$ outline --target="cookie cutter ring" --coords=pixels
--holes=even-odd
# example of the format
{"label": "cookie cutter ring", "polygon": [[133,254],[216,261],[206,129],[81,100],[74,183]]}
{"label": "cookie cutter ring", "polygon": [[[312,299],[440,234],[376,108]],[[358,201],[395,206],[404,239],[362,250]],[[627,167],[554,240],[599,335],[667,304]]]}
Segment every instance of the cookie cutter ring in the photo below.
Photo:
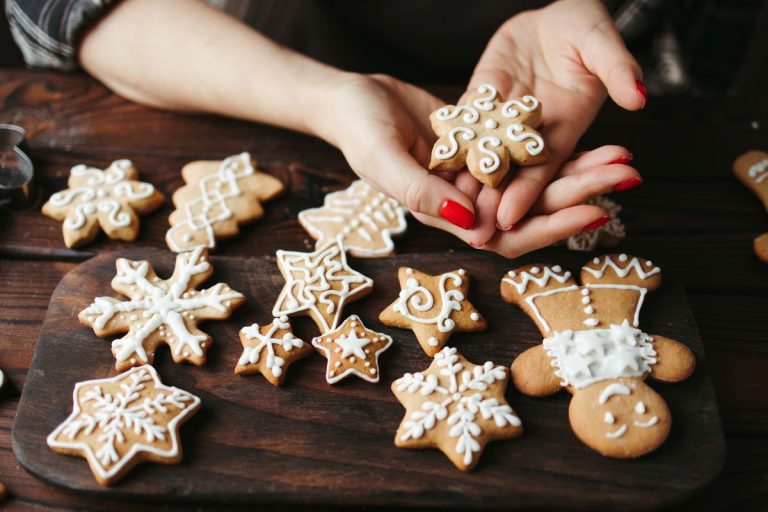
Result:
{"label": "cookie cutter ring", "polygon": [[9,124],[0,124],[0,206],[8,206],[12,208],[23,208],[29,206],[37,200],[34,176],[34,167],[31,160],[22,148],[24,147],[25,130],[20,126]]}

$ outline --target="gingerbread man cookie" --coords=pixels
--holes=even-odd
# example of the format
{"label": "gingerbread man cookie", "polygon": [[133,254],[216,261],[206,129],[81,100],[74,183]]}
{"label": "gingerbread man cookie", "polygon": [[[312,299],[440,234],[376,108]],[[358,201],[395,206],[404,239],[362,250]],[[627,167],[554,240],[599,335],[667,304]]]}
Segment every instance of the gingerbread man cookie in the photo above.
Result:
{"label": "gingerbread man cookie", "polygon": [[576,235],[569,237],[566,242],[568,249],[575,251],[590,251],[595,250],[598,246],[605,247],[615,247],[626,236],[624,225],[617,215],[621,210],[621,206],[604,196],[596,196],[590,199],[584,204],[598,206],[605,210],[610,218],[608,222],[596,229],[584,231]]}
{"label": "gingerbread man cookie", "polygon": [[105,170],[79,165],[72,167],[67,189],[54,193],[44,205],[42,211],[46,216],[63,221],[62,229],[65,244],[69,249],[92,241],[97,236],[100,227],[109,238],[130,241],[136,240],[139,229],[139,214],[146,214],[158,208],[165,200],[163,195],[151,184],[137,181],[138,173],[130,160],[116,160]]}
{"label": "gingerbread man cookie", "polygon": [[228,318],[233,310],[245,301],[245,297],[222,282],[201,291],[195,289],[212,274],[213,268],[207,260],[207,250],[199,246],[193,251],[177,255],[175,270],[170,279],[161,280],[147,261],[133,261],[122,258],[116,260],[117,274],[112,282],[112,288],[131,300],[124,301],[109,297],[97,297],[92,304],[80,312],[78,317],[83,325],[92,327],[96,335],[101,337],[128,332],[125,337],[112,341],[112,351],[116,359],[116,370],[121,372],[135,366],[153,362],[157,346],[163,342],[170,346],[175,363],[189,362],[199,366],[205,362],[205,355],[212,338],[198,329],[197,324],[202,321]]}
{"label": "gingerbread man cookie", "polygon": [[344,190],[326,195],[323,207],[305,210],[299,213],[299,221],[306,231],[317,241],[316,247],[320,248],[336,237],[341,240],[346,250],[353,256],[367,258],[387,256],[394,253],[394,244],[391,236],[401,234],[406,230],[405,209],[398,201],[374,189],[362,180],[357,180]]}
{"label": "gingerbread man cookie", "polygon": [[548,151],[540,134],[536,131],[541,119],[541,103],[537,98],[528,95],[505,102],[492,85],[486,84],[469,94],[466,104],[443,106],[430,115],[433,131],[439,137],[433,148],[429,169],[435,171],[460,171],[466,165],[472,175],[480,182],[491,187],[496,187],[508,173],[512,164],[527,166],[543,163],[548,157]]}
{"label": "gingerbread man cookie", "polygon": [[186,251],[200,245],[214,249],[217,239],[233,237],[239,233],[239,225],[259,220],[265,214],[261,204],[279,195],[284,188],[281,182],[268,174],[256,170],[249,153],[242,153],[219,161],[198,161],[187,164],[182,170],[182,176],[186,184],[173,194],[173,202],[177,209],[168,217],[171,226],[166,235],[166,243],[171,250],[177,252]]}
{"label": "gingerbread man cookie", "polygon": [[624,254],[610,254],[593,260],[582,268],[580,287],[569,273],[558,266],[528,265],[509,272],[501,284],[501,294],[506,301],[517,305],[533,319],[544,337],[543,344],[527,350],[514,361],[511,368],[513,382],[520,391],[531,396],[548,396],[565,387],[573,396],[569,409],[570,426],[580,440],[603,455],[619,458],[634,458],[655,450],[667,439],[671,424],[671,414],[665,401],[644,382],[647,376],[662,382],[677,382],[688,378],[694,370],[695,360],[691,351],[680,342],[660,336],[646,334],[639,329],[639,314],[646,294],[661,285],[661,270],[650,261]]}
{"label": "gingerbread man cookie", "polygon": [[[733,172],[740,181],[754,192],[762,202],[768,211],[768,153],[760,151],[750,151],[739,157],[734,163]],[[768,263],[768,232],[757,237],[754,241],[754,250],[757,256],[763,261]]]}
{"label": "gingerbread man cookie", "polygon": [[401,291],[398,298],[380,314],[379,319],[385,325],[407,329],[412,329],[424,351],[432,357],[444,347],[453,332],[468,332],[485,330],[487,326],[486,320],[468,300],[469,277],[463,269],[432,276],[411,268],[401,267],[398,272]]}
{"label": "gingerbread man cookie", "polygon": [[469,471],[476,465],[487,443],[493,440],[513,438],[522,435],[522,426],[519,418],[504,398],[508,377],[506,368],[495,365],[489,361],[482,365],[474,365],[451,347],[446,347],[437,353],[428,369],[419,373],[407,373],[392,384],[392,391],[407,411],[395,437],[395,445],[404,448],[439,448],[460,470]]}
{"label": "gingerbread man cookie", "polygon": [[201,402],[197,396],[177,388],[163,385],[153,367],[147,364],[130,370],[115,377],[80,382],[75,385],[73,396],[73,410],[70,416],[48,436],[47,441],[50,448],[57,452],[85,457],[97,481],[104,486],[112,485],[139,462],[146,461],[167,464],[176,464],[181,461],[182,455],[179,437],[179,427],[197,411]]}

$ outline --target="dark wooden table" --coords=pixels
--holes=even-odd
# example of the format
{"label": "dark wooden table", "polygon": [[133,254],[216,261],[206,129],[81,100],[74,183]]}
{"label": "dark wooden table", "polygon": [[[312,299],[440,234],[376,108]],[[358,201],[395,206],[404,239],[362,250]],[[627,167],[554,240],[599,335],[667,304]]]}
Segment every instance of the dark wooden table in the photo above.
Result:
{"label": "dark wooden table", "polygon": [[[716,388],[729,452],[723,473],[700,494],[674,510],[768,510],[768,284],[768,265],[759,262],[750,249],[753,236],[768,231],[768,217],[757,200],[731,176],[730,168],[735,156],[748,149],[768,149],[768,96],[761,99],[722,100],[652,99],[644,112],[629,114],[607,105],[583,141],[584,149],[609,142],[628,146],[646,182],[641,188],[615,195],[624,208],[623,217],[630,233],[621,250],[650,257],[686,289],[697,321]],[[288,187],[285,197],[270,204],[262,222],[244,229],[240,237],[221,245],[221,254],[252,256],[271,254],[278,249],[303,249],[310,243],[295,217],[299,210],[321,203],[324,193],[347,183],[354,177],[339,152],[318,140],[268,127],[205,116],[183,116],[146,109],[120,99],[87,77],[0,70],[0,123],[15,123],[27,128],[29,149],[45,196],[63,187],[71,166],[80,162],[102,167],[117,158],[132,158],[143,177],[170,195],[181,183],[179,168],[190,160],[216,158],[248,150]],[[35,479],[20,468],[11,451],[11,425],[51,292],[65,273],[95,254],[135,246],[164,247],[169,205],[142,220],[142,233],[134,245],[104,240],[76,251],[63,248],[60,223],[42,216],[37,208],[21,211],[0,210],[0,365],[10,382],[0,397],[0,478],[12,495],[3,506],[17,510],[137,510],[134,504],[103,501],[62,491]],[[464,249],[455,238],[412,222],[408,235],[398,243],[398,253]],[[438,91],[453,101],[458,89]],[[147,504],[145,510],[161,510],[157,504]],[[550,260],[557,255],[550,252],[541,256]]]}

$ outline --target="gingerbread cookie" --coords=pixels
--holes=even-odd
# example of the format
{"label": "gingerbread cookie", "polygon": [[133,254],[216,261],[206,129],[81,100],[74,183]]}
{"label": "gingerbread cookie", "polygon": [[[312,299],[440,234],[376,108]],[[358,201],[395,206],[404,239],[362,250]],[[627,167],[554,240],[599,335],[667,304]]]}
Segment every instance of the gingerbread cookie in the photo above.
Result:
{"label": "gingerbread cookie", "polygon": [[482,365],[475,365],[467,360],[452,347],[446,347],[437,353],[428,369],[419,373],[407,373],[392,384],[392,391],[407,411],[395,437],[395,445],[404,448],[439,448],[460,470],[469,471],[476,465],[487,443],[493,440],[515,438],[523,433],[520,419],[506,401],[504,396],[508,380],[507,369],[489,361]]}
{"label": "gingerbread cookie", "polygon": [[112,351],[116,359],[116,370],[121,372],[133,367],[153,362],[157,346],[163,342],[170,346],[175,363],[189,362],[199,366],[205,362],[205,354],[211,343],[211,337],[198,329],[197,324],[202,321],[228,318],[233,310],[245,301],[245,297],[222,282],[201,291],[195,289],[213,273],[213,268],[207,260],[207,250],[198,246],[193,251],[177,255],[174,273],[168,280],[162,280],[157,276],[148,261],[133,261],[122,258],[116,260],[117,274],[112,282],[112,288],[130,299],[125,301],[109,297],[97,297],[92,304],[80,312],[78,317],[83,325],[92,327],[96,335],[102,337],[128,332],[125,337],[112,341]]}
{"label": "gingerbread cookie", "polygon": [[439,137],[434,145],[429,169],[435,171],[460,171],[465,165],[476,179],[487,186],[496,187],[508,173],[512,164],[527,166],[541,164],[548,159],[548,151],[540,134],[535,130],[540,124],[542,107],[539,99],[529,95],[505,102],[492,85],[486,84],[469,94],[466,104],[444,106],[432,113],[430,118],[434,132]]}
{"label": "gingerbread cookie", "polygon": [[116,160],[105,170],[79,165],[72,167],[67,189],[54,193],[44,205],[42,211],[46,216],[63,221],[62,229],[65,244],[69,249],[92,241],[97,236],[100,227],[109,238],[130,241],[136,240],[139,229],[139,215],[148,213],[159,207],[164,201],[164,196],[148,183],[137,181],[138,173],[130,160]]}
{"label": "gingerbread cookie", "polygon": [[[762,202],[768,211],[768,153],[760,151],[750,151],[740,156],[734,163],[733,172],[740,181],[754,192]],[[757,256],[763,261],[768,263],[768,232],[757,237],[754,241],[754,250]]]}
{"label": "gingerbread cookie", "polygon": [[598,246],[605,247],[615,247],[625,236],[625,227],[617,215],[621,210],[621,206],[604,196],[596,196],[590,199],[584,204],[597,206],[605,210],[610,220],[598,228],[593,230],[584,231],[576,235],[569,237],[566,242],[568,249],[575,251],[590,251],[595,250]]}
{"label": "gingerbread cookie", "polygon": [[508,273],[501,282],[501,294],[506,301],[517,305],[533,319],[544,337],[543,344],[527,350],[516,359],[511,367],[513,382],[520,391],[531,396],[546,396],[565,388],[573,395],[569,409],[570,426],[581,441],[606,456],[621,458],[634,458],[655,450],[666,440],[671,426],[671,415],[665,401],[643,381],[648,377],[664,382],[678,382],[690,377],[696,362],[691,351],[680,342],[659,336],[646,334],[639,329],[639,315],[645,296],[661,284],[661,270],[649,261],[624,254],[611,254],[593,260],[581,269],[581,287],[567,271],[558,266],[526,265]]}
{"label": "gingerbread cookie", "polygon": [[374,189],[362,180],[357,180],[344,190],[326,195],[323,207],[305,210],[299,213],[299,221],[306,231],[317,241],[316,247],[320,248],[333,239],[337,238],[341,240],[346,250],[355,257],[380,257],[394,254],[392,235],[400,235],[406,230],[405,209],[398,201]]}
{"label": "gingerbread cookie", "polygon": [[235,369],[235,374],[242,375],[261,373],[273,386],[281,386],[285,381],[287,368],[294,362],[310,355],[313,351],[311,346],[294,336],[287,316],[281,315],[269,324],[261,326],[255,323],[242,329],[239,334],[244,350]]}
{"label": "gingerbread cookie", "polygon": [[282,315],[309,315],[323,333],[336,328],[344,307],[348,303],[366,296],[372,291],[374,281],[349,267],[344,249],[340,241],[337,239],[322,248],[310,253],[278,250],[276,254],[279,268],[286,282],[273,308],[273,314],[276,318]]}
{"label": "gingerbread cookie", "polygon": [[350,375],[354,375],[367,381],[375,383],[379,381],[380,375],[378,360],[380,354],[390,347],[392,340],[390,336],[367,329],[361,319],[354,314],[348,318],[337,328],[313,339],[312,344],[327,360],[326,379],[329,384],[334,384]]}
{"label": "gingerbread cookie", "polygon": [[398,299],[380,314],[379,319],[385,325],[407,329],[412,329],[424,351],[431,357],[440,351],[445,346],[452,332],[468,332],[486,330],[487,322],[468,300],[469,277],[463,269],[432,276],[411,268],[401,267],[397,273],[401,289]]}
{"label": "gingerbread cookie", "polygon": [[85,457],[98,482],[104,486],[112,485],[139,462],[146,461],[167,464],[178,464],[182,457],[178,428],[199,409],[200,400],[197,396],[177,388],[163,385],[153,367],[147,364],[130,370],[115,377],[80,382],[75,385],[73,396],[73,410],[70,416],[48,436],[47,441],[50,448],[56,452]]}
{"label": "gingerbread cookie", "polygon": [[245,152],[219,161],[198,161],[187,164],[182,170],[182,176],[186,184],[173,194],[173,202],[177,209],[168,217],[171,226],[166,235],[166,243],[171,250],[177,252],[186,251],[200,245],[214,249],[217,239],[233,237],[239,233],[239,225],[259,220],[264,213],[261,203],[277,197],[284,189],[281,182],[268,174],[256,171],[249,153]]}

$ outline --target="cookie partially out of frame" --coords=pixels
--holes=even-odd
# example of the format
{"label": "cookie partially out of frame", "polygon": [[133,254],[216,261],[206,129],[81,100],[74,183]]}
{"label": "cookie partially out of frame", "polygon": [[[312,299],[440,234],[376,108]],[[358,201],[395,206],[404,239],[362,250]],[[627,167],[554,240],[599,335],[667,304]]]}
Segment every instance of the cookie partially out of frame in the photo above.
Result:
{"label": "cookie partially out of frame", "polygon": [[[757,196],[768,211],[768,153],[760,151],[750,151],[740,156],[734,163],[733,170],[735,176]],[[754,243],[754,251],[757,257],[768,264],[768,232],[755,238]]]}

